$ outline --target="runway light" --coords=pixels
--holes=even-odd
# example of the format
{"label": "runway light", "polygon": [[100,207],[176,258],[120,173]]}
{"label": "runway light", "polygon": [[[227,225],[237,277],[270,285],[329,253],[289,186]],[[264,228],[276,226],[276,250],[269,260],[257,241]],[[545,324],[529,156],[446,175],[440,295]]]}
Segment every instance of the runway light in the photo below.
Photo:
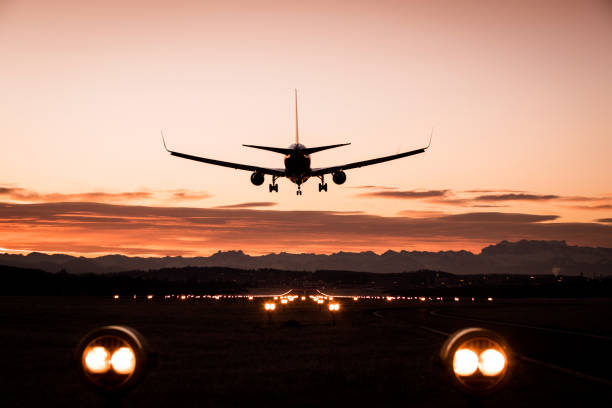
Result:
{"label": "runway light", "polygon": [[462,376],[468,376],[474,374],[478,368],[479,360],[477,355],[472,350],[466,349],[461,349],[454,353],[453,364],[453,369],[456,374]]}
{"label": "runway light", "polygon": [[491,393],[501,388],[509,376],[511,361],[511,352],[504,339],[496,333],[486,329],[478,328],[466,328],[451,335],[444,344],[440,352],[440,358],[446,367],[452,382],[463,391],[471,394],[480,395]]}
{"label": "runway light", "polygon": [[77,368],[85,382],[102,393],[111,394],[124,393],[136,385],[146,374],[150,366],[153,355],[150,351],[144,338],[136,330],[122,326],[107,326],[95,330],[87,334],[81,341],[76,350],[75,357],[77,364]]}
{"label": "runway light", "polygon": [[353,297],[354,302],[355,301],[358,301],[358,297]]}
{"label": "runway light", "polygon": [[341,306],[337,303],[330,303],[328,306],[330,311],[339,311],[340,307]]}
{"label": "runway light", "polygon": [[481,353],[480,357],[480,361],[478,366],[482,374],[486,376],[494,376],[499,374],[505,367],[506,363],[506,359],[504,355],[499,351],[495,349],[488,349]]}
{"label": "runway light", "polygon": [[114,299],[119,299],[119,295],[115,294],[117,295],[114,295]]}
{"label": "runway light", "polygon": [[147,298],[149,300],[153,299],[153,295],[148,295]]}
{"label": "runway light", "polygon": [[85,368],[90,372],[96,374],[101,374],[107,372],[111,368],[110,359],[110,354],[106,348],[101,346],[95,346],[87,349],[84,353]]}
{"label": "runway light", "polygon": [[274,303],[266,303],[264,306],[265,310],[268,311],[274,311],[276,308],[276,304]]}
{"label": "runway light", "polygon": [[281,304],[287,304],[288,302],[288,300],[284,298],[282,299],[281,300]]}
{"label": "runway light", "polygon": [[253,296],[249,296],[248,299],[249,301],[253,301],[254,297]]}
{"label": "runway light", "polygon": [[121,347],[113,353],[111,360],[112,367],[117,373],[122,374],[129,375],[134,371],[135,365],[135,357],[133,352],[130,347]]}
{"label": "runway light", "polygon": [[493,298],[492,297],[488,297],[487,300],[489,301],[493,301]]}
{"label": "runway light", "polygon": [[302,301],[305,301],[306,299],[305,295],[304,297],[303,295],[301,298]]}

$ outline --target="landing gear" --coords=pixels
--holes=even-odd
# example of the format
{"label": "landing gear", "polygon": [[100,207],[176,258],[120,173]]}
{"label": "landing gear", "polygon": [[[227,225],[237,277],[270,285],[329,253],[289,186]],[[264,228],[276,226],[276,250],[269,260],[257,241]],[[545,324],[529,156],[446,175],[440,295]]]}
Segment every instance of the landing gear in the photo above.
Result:
{"label": "landing gear", "polygon": [[269,184],[269,192],[273,192],[274,191],[278,193],[278,184],[276,184],[276,180],[277,178],[278,177],[274,176],[272,178],[272,184]]}
{"label": "landing gear", "polygon": [[301,186],[302,185],[298,185],[298,189],[296,193],[296,195],[300,195],[300,196],[302,195]]}
{"label": "landing gear", "polygon": [[321,181],[319,184],[319,192],[323,191],[327,192],[327,183],[324,182],[324,175],[322,175],[319,177]]}

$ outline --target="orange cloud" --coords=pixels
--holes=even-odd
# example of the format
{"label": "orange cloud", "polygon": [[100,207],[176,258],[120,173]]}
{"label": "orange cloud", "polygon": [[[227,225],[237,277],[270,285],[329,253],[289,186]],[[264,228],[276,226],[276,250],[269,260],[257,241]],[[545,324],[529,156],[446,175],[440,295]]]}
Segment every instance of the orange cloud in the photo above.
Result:
{"label": "orange cloud", "polygon": [[486,212],[416,217],[387,217],[356,213],[321,211],[284,211],[244,209],[161,207],[75,202],[77,203],[0,204],[0,232],[3,238],[2,246],[9,249],[96,254],[103,253],[119,253],[135,255],[208,254],[221,250],[239,249],[255,254],[284,251],[288,252],[329,253],[340,251],[377,251],[409,249],[432,250],[464,249],[477,251],[484,246],[504,240],[536,239],[543,240],[565,240],[573,244],[612,247],[612,226],[600,223],[573,223],[553,222],[559,218],[555,215]]}
{"label": "orange cloud", "polygon": [[447,194],[448,190],[410,190],[406,191],[392,190],[385,190],[381,191],[378,191],[363,193],[356,195],[359,197],[374,197],[383,198],[406,199],[420,199],[436,197],[443,197]]}

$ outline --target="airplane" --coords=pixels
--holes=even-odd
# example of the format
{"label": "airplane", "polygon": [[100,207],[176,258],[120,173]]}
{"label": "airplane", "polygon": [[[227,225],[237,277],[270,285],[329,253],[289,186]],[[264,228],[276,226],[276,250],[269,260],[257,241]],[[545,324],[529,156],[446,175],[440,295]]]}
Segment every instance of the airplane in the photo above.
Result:
{"label": "airplane", "polygon": [[418,154],[425,152],[431,144],[432,131],[429,142],[426,147],[402,153],[334,166],[321,168],[311,168],[311,162],[310,155],[321,151],[348,145],[351,143],[338,144],[308,148],[299,142],[297,88],[295,94],[295,143],[286,148],[282,148],[244,144],[242,146],[284,154],[284,168],[269,168],[223,161],[176,152],[168,149],[162,131],[162,139],[165,150],[173,156],[220,166],[253,172],[251,176],[252,185],[259,186],[264,183],[264,175],[272,175],[272,182],[269,186],[269,192],[278,192],[277,178],[286,177],[297,185],[297,195],[302,195],[301,187],[311,176],[320,178],[319,192],[323,191],[327,192],[328,187],[323,176],[330,173],[335,184],[342,185],[347,179],[345,170],[363,167]]}

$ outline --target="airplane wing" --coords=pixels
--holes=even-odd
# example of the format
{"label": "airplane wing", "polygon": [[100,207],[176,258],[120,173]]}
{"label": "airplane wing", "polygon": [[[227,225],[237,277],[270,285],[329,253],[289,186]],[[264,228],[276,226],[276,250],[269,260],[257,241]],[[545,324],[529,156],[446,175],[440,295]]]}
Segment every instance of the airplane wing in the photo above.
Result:
{"label": "airplane wing", "polygon": [[258,172],[271,175],[278,177],[284,177],[285,173],[284,169],[272,168],[268,168],[250,165],[229,162],[206,158],[182,153],[169,150],[166,146],[165,141],[162,133],[162,140],[165,148],[171,155],[182,158],[206,163],[241,170],[249,171]]}
{"label": "airplane wing", "polygon": [[340,170],[347,170],[376,164],[397,159],[417,154],[424,153],[427,147],[419,149],[394,155],[381,157],[373,159],[362,161],[350,163],[343,165],[336,166],[323,168],[317,168],[312,170],[311,175],[314,177],[320,176],[326,174],[333,173]]}

